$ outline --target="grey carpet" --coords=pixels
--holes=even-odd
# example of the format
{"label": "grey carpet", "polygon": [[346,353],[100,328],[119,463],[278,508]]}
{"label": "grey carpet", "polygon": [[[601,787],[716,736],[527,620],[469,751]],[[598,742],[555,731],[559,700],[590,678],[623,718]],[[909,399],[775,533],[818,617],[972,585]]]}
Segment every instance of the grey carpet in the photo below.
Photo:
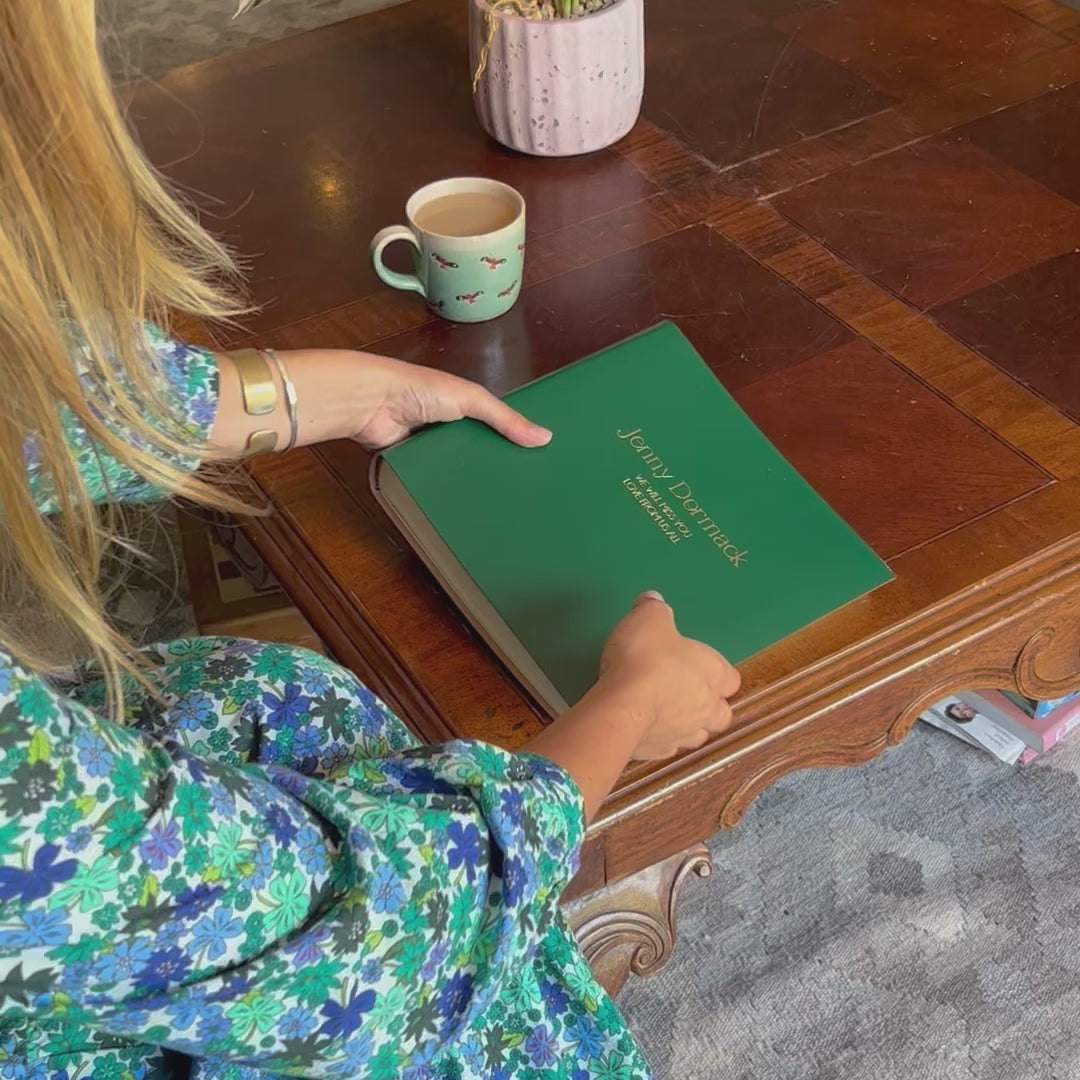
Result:
{"label": "grey carpet", "polygon": [[784,779],[753,804],[741,825],[710,842],[716,866],[712,878],[686,886],[679,947],[667,968],[656,977],[631,983],[619,1003],[663,1080],[908,1080],[1063,1080],[1080,1076],[1080,814],[1080,739],[1022,770],[1005,766],[947,735],[918,726],[905,743],[862,768],[801,773]]}
{"label": "grey carpet", "polygon": [[233,20],[237,0],[98,0],[98,19],[111,72],[119,82],[139,77],[156,78],[169,69],[335,22],[393,4],[401,0],[275,0]]}
{"label": "grey carpet", "polygon": [[[754,803],[741,826],[712,840],[716,871],[708,881],[690,881],[683,898],[680,944],[670,965],[654,979],[632,981],[619,1003],[663,1080],[1072,1080],[1080,1075],[1080,736],[1027,770],[1008,768],[943,734],[919,728],[902,746],[858,769],[807,772],[784,779]],[[115,37],[129,61],[148,74],[382,6],[382,0],[279,0],[231,24],[232,0],[110,0]],[[122,607],[131,631],[151,637],[183,630],[188,612],[172,593],[167,533],[154,534],[158,575],[145,570]]]}

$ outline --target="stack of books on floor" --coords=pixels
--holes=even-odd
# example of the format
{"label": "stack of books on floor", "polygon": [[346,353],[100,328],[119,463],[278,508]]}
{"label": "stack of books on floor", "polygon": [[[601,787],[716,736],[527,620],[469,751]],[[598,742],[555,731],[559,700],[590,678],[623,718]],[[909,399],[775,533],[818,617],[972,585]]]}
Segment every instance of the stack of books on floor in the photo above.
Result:
{"label": "stack of books on floor", "polygon": [[1027,764],[1066,738],[1075,729],[1080,730],[1080,692],[1056,700],[1038,701],[1012,693],[986,690],[947,697],[921,715],[923,721],[991,754],[1009,764]]}

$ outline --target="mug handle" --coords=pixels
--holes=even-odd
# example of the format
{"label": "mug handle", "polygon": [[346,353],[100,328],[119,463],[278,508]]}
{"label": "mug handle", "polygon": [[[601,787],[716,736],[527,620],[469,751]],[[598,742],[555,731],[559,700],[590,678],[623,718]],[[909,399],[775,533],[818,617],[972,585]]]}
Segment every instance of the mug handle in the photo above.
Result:
{"label": "mug handle", "polygon": [[394,225],[382,229],[372,238],[370,252],[374,270],[380,279],[386,284],[397,289],[417,292],[427,299],[427,292],[422,282],[416,275],[399,273],[389,269],[383,262],[382,253],[386,246],[395,241],[404,241],[410,243],[418,254],[422,254],[420,243],[412,230],[404,225]]}

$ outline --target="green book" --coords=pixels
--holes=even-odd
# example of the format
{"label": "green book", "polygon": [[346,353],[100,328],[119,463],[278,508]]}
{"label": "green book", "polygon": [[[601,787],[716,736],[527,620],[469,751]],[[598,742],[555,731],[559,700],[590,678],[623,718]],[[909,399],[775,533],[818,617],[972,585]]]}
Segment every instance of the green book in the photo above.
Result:
{"label": "green book", "polygon": [[371,484],[382,506],[473,625],[537,700],[554,716],[578,699],[595,680],[602,643],[642,590],[657,590],[673,608],[680,632],[714,646],[735,664],[890,579],[891,571],[812,489],[745,415],[674,324],[664,323],[513,392],[506,401],[555,433],[550,445],[539,449],[517,448],[480,423],[465,421],[429,428],[374,459]]}

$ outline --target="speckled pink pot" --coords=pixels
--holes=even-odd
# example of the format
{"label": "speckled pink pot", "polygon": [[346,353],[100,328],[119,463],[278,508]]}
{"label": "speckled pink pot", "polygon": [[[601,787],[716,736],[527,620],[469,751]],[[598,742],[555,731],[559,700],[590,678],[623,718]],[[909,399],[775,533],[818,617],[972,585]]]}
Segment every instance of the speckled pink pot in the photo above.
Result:
{"label": "speckled pink pot", "polygon": [[[614,143],[631,129],[639,115],[644,83],[644,0],[619,0],[614,5],[582,18],[563,20],[529,20],[513,14],[496,13],[498,24],[485,70],[475,92],[475,106],[481,124],[491,136],[508,147],[533,155],[566,156],[592,152]],[[487,30],[487,0],[469,0],[471,71],[475,71]]]}

